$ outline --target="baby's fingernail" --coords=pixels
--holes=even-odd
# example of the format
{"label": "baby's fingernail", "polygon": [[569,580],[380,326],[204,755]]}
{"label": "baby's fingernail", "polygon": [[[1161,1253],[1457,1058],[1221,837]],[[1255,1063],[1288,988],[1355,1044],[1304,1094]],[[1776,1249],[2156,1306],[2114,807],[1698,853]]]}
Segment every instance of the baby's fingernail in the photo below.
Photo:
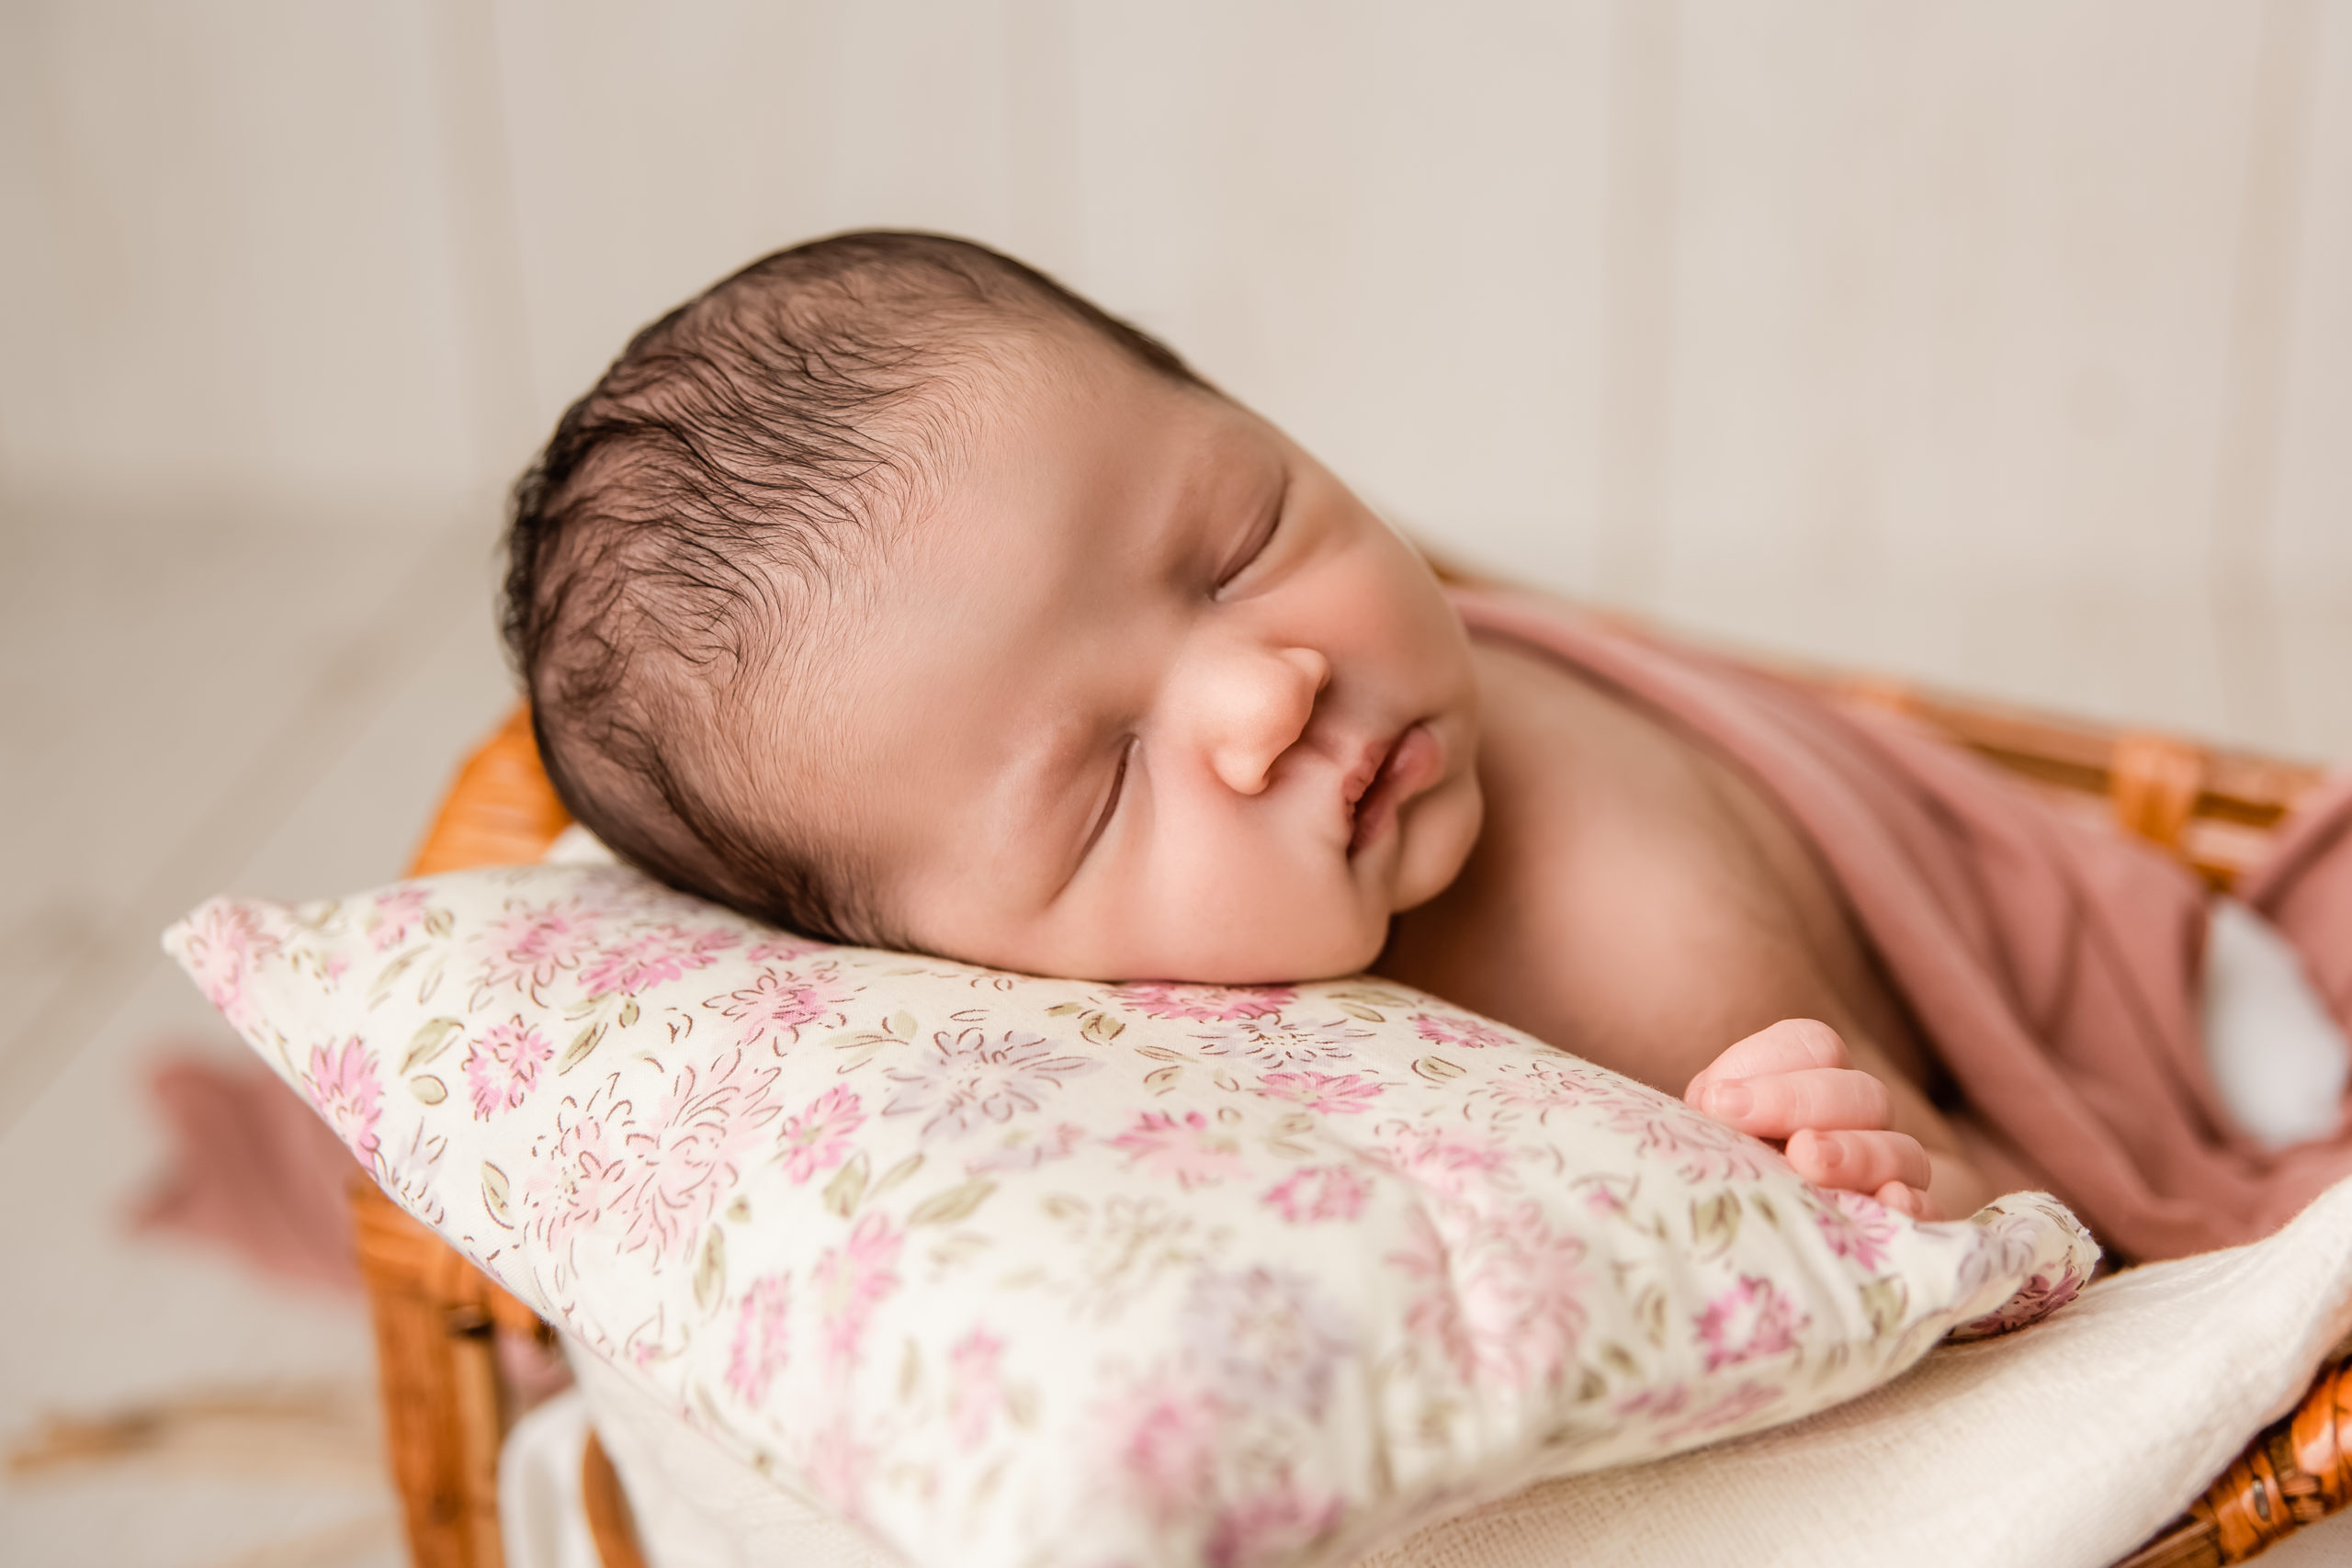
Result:
{"label": "baby's fingernail", "polygon": [[1842,1165],[1844,1156],[1842,1146],[1831,1138],[1816,1136],[1815,1141],[1815,1159],[1825,1171],[1833,1171]]}
{"label": "baby's fingernail", "polygon": [[1704,1109],[1709,1114],[1721,1119],[1735,1118],[1745,1114],[1752,1106],[1754,1098],[1751,1089],[1744,1083],[1734,1082],[1711,1086],[1704,1093]]}

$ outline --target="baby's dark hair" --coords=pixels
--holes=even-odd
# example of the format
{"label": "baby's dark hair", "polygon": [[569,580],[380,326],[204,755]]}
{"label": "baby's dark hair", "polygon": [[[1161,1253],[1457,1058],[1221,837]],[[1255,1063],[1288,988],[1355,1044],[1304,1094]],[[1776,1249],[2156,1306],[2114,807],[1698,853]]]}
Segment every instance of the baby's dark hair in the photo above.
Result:
{"label": "baby's dark hair", "polygon": [[852,602],[843,568],[872,559],[879,521],[911,509],[957,423],[928,389],[986,361],[991,343],[1057,323],[1085,329],[1159,376],[1205,386],[1173,352],[1032,268],[977,243],[923,232],[861,231],[809,242],[759,259],[639,332],[594,388],[568,410],[513,493],[503,621],[548,777],[571,814],[629,863],[673,886],[819,938],[896,946],[854,853],[797,821],[789,803],[758,801],[760,770],[746,750],[775,738],[737,736],[728,694],[738,672],[809,663],[815,616]]}

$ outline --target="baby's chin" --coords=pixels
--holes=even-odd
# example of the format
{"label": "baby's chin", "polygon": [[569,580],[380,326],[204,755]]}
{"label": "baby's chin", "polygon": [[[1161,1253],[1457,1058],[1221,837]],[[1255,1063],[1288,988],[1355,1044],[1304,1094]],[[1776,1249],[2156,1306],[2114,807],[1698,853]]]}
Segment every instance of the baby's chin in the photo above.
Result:
{"label": "baby's chin", "polygon": [[1186,951],[1136,955],[1125,966],[1136,972],[1101,977],[1121,982],[1148,980],[1226,986],[1295,984],[1351,976],[1367,971],[1386,942],[1388,921],[1352,915],[1324,924],[1294,925],[1280,940],[1189,946]]}

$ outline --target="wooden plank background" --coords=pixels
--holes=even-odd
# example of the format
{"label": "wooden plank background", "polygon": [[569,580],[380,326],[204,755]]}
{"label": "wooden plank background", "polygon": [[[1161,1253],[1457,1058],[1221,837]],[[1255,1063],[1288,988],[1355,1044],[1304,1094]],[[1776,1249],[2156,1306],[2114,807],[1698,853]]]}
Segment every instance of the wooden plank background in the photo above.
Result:
{"label": "wooden plank background", "polygon": [[1466,558],[1742,643],[2324,757],[2352,750],[2352,5],[2335,0],[1488,0],[1443,7],[1394,1],[710,0],[655,7],[607,0],[13,0],[0,18],[0,484],[19,494],[301,498],[322,522],[494,510],[498,488],[632,327],[760,250],[850,224],[910,224],[964,231],[1017,251],[1171,339],[1216,378],[1292,428],[1379,505]]}

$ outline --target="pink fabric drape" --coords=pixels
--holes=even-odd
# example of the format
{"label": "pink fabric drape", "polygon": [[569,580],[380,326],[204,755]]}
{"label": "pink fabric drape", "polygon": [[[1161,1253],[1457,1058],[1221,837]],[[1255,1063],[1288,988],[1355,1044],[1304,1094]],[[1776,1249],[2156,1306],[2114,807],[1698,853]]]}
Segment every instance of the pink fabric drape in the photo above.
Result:
{"label": "pink fabric drape", "polygon": [[[2206,896],[2195,875],[2145,845],[2064,816],[1996,769],[1891,716],[1849,711],[1799,688],[1724,660],[1632,637],[1533,596],[1462,591],[1455,601],[1476,635],[1510,637],[1547,653],[1665,718],[1737,767],[1784,809],[1815,847],[1927,1037],[1973,1106],[2109,1244],[2137,1260],[2168,1258],[2239,1243],[2270,1233],[2352,1167],[2352,1133],[2272,1154],[2231,1123],[2204,1066],[2197,1010]],[[2240,893],[2296,943],[2338,1017],[2352,1026],[2352,777],[2304,806]]]}
{"label": "pink fabric drape", "polygon": [[216,1047],[168,1047],[153,1070],[152,1088],[172,1143],[164,1174],[131,1212],[133,1228],[188,1235],[222,1247],[268,1274],[339,1290],[354,1290],[360,1284],[345,1188],[359,1168],[347,1149],[312,1109],[264,1066],[248,1062],[223,1063]]}

